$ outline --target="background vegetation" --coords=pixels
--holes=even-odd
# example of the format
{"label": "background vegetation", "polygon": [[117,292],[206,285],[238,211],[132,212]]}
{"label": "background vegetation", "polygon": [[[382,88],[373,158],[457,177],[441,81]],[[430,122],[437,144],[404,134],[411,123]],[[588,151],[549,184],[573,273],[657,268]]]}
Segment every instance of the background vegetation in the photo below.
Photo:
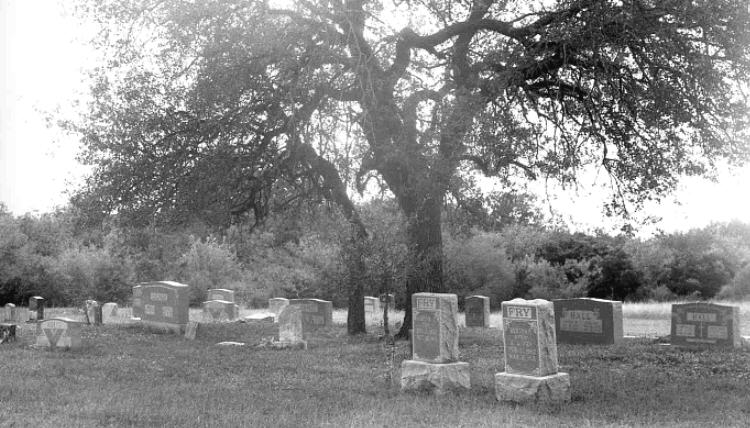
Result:
{"label": "background vegetation", "polygon": [[[342,254],[348,238],[346,220],[337,210],[325,205],[300,205],[253,227],[236,225],[221,229],[197,223],[179,227],[127,226],[118,223],[116,215],[91,227],[72,207],[48,214],[15,216],[0,208],[0,303],[25,304],[31,295],[42,295],[54,306],[80,305],[84,299],[128,303],[132,286],[140,281],[175,280],[192,285],[192,303],[202,302],[207,289],[217,287],[236,289],[247,307],[262,307],[269,297],[316,297],[332,300],[337,307],[347,306],[347,271]],[[494,306],[514,297],[549,299],[586,296],[632,301],[723,298],[742,299],[750,295],[750,225],[740,223],[716,224],[682,233],[661,234],[645,240],[622,234],[616,237],[603,233],[573,233],[561,227],[540,227],[538,212],[519,216],[515,222],[501,219],[508,211],[489,210],[480,215],[446,205],[446,223],[443,229],[446,287],[461,298],[473,294],[489,295]],[[392,200],[375,200],[359,207],[371,238],[365,251],[365,295],[395,292],[399,308],[404,304],[404,263],[406,251],[401,215]],[[524,205],[522,209],[533,212],[533,207]]]}

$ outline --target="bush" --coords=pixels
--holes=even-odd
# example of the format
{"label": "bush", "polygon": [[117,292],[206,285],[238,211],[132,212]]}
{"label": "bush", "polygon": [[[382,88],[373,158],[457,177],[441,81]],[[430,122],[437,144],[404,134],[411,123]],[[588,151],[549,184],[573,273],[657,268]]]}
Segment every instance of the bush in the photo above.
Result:
{"label": "bush", "polygon": [[554,265],[543,259],[528,259],[519,264],[517,276],[523,284],[518,288],[528,290],[523,297],[531,299],[545,299],[549,300],[556,299],[581,297],[585,296],[589,285],[589,275],[578,275],[575,282],[569,281],[567,271],[586,272],[588,268],[587,262],[583,261],[567,260],[563,266]]}
{"label": "bush", "polygon": [[739,270],[730,283],[722,287],[717,297],[724,299],[736,299],[738,300],[750,297],[750,263]]}
{"label": "bush", "polygon": [[207,289],[218,288],[225,288],[236,289],[242,277],[242,270],[236,256],[226,244],[220,242],[211,236],[204,241],[191,236],[191,245],[187,252],[182,255],[180,262],[180,271],[176,280],[190,285],[190,304],[198,304],[206,299]]}

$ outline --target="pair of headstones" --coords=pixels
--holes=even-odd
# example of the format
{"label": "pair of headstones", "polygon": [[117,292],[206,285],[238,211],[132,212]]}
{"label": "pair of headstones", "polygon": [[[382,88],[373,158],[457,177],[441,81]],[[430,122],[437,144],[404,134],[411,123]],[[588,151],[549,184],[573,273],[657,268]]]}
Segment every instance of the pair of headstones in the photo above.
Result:
{"label": "pair of headstones", "polygon": [[174,332],[178,334],[184,331],[189,319],[189,285],[172,281],[158,281],[160,282],[141,283],[133,288],[133,316],[140,319],[145,325]]}
{"label": "pair of headstones", "polygon": [[203,320],[210,322],[220,322],[233,321],[237,319],[239,315],[239,307],[235,303],[235,291],[226,289],[209,289],[207,295],[207,301],[203,301]]}
{"label": "pair of headstones", "polygon": [[89,323],[94,325],[109,324],[116,322],[116,318],[118,317],[118,312],[119,308],[117,304],[112,302],[106,303],[102,305],[96,300],[86,300],[84,309],[86,313]]}

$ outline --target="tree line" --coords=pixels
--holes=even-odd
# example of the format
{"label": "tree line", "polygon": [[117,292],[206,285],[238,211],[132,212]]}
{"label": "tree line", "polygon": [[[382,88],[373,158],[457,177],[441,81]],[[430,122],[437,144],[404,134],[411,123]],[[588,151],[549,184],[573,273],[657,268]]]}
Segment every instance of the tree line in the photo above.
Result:
{"label": "tree line", "polygon": [[[46,214],[15,216],[0,208],[0,303],[25,304],[31,295],[43,295],[52,306],[80,306],[86,298],[129,304],[132,286],[141,281],[174,280],[191,285],[191,305],[200,304],[209,288],[235,288],[242,301],[249,306],[262,308],[270,297],[314,297],[332,300],[337,307],[348,307],[350,277],[346,266],[350,243],[345,216],[333,206],[317,205],[282,213],[255,227],[235,225],[220,229],[196,222],[188,226],[172,227],[126,226],[114,217],[99,226],[87,226],[72,208]],[[514,297],[554,299],[585,296],[630,301],[725,298],[742,299],[750,295],[750,225],[741,222],[719,223],[685,232],[663,233],[645,240],[623,235],[573,232],[532,222],[503,223],[490,215],[480,222],[468,212],[453,209],[442,231],[446,289],[462,298],[474,294],[491,296],[493,307]],[[402,215],[392,200],[374,200],[358,206],[370,231],[369,245],[362,249],[365,272],[360,279],[364,295],[395,293],[398,307],[405,308],[406,245]]]}

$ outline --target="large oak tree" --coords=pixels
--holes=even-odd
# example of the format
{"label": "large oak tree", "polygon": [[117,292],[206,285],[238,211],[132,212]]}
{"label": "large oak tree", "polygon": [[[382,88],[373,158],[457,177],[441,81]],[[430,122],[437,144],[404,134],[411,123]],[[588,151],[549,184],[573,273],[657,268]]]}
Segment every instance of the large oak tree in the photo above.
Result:
{"label": "large oak tree", "polygon": [[[366,239],[366,232],[347,193],[348,183],[362,188],[371,177],[382,182],[393,194],[405,217],[410,267],[405,284],[407,296],[418,291],[442,292],[441,208],[456,176],[472,169],[501,178],[513,174],[574,180],[580,169],[595,166],[606,171],[612,179],[613,210],[667,193],[682,175],[711,174],[717,161],[744,162],[748,155],[747,139],[750,21],[746,0],[560,0],[538,1],[448,0],[300,0],[296,1],[216,0],[92,0],[83,10],[102,23],[104,30],[98,41],[109,62],[96,71],[93,102],[78,126],[87,148],[84,158],[97,167],[77,203],[102,211],[113,210],[149,218],[177,219],[191,217],[218,219],[264,214],[270,195],[315,194],[340,204],[353,226],[352,243]],[[360,319],[361,293],[354,293],[349,306]],[[410,307],[407,303],[402,335],[411,324]]]}

